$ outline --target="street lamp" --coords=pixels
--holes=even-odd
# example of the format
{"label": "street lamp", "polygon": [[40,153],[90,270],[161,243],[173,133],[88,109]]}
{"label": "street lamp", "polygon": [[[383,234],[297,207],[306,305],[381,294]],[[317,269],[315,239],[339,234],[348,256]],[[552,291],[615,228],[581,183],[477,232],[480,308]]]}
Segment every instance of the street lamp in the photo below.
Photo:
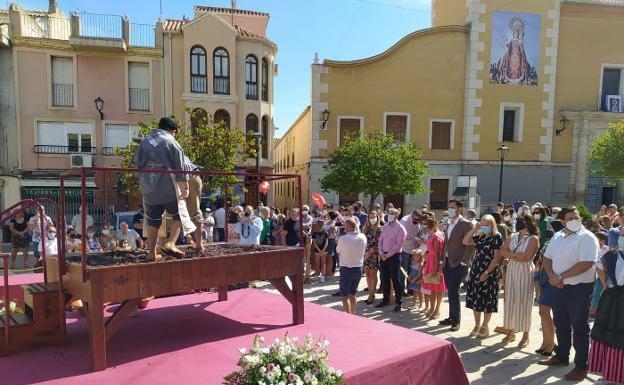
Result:
{"label": "street lamp", "polygon": [[[256,174],[260,174],[260,165],[261,149],[261,145],[263,138],[263,133],[257,131],[252,134],[252,136],[255,140],[256,146]],[[257,179],[256,204],[260,203],[260,185],[261,181],[259,175],[257,175]]]}
{"label": "street lamp", "polygon": [[326,128],[326,124],[329,119],[330,115],[330,111],[326,109],[324,109],[321,113],[322,122],[321,125],[320,129],[324,129]]}
{"label": "street lamp", "polygon": [[498,147],[497,151],[499,155],[500,159],[500,170],[499,187],[498,202],[502,202],[502,195],[503,177],[504,163],[505,159],[509,152],[509,147],[503,144],[502,144]]}
{"label": "street lamp", "polygon": [[101,119],[102,121],[104,116],[103,112],[104,101],[99,95],[94,101],[96,108],[100,115]]}

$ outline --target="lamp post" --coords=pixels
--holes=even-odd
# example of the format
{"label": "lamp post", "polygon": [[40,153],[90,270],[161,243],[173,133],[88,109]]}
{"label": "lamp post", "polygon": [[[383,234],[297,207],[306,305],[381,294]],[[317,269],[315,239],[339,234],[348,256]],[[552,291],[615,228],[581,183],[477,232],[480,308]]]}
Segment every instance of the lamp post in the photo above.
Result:
{"label": "lamp post", "polygon": [[499,187],[498,202],[502,202],[502,196],[504,164],[505,159],[509,152],[509,147],[503,144],[498,147],[497,151],[499,155],[500,159],[500,170]]}
{"label": "lamp post", "polygon": [[326,109],[324,109],[321,113],[322,122],[321,125],[320,129],[325,129],[326,127],[327,122],[329,119],[330,115],[330,111]]}
{"label": "lamp post", "polygon": [[103,112],[104,101],[99,95],[94,101],[96,108],[100,115],[101,120],[103,120],[104,115]]}
{"label": "lamp post", "polygon": [[[252,136],[255,140],[256,146],[256,174],[260,174],[260,165],[261,149],[261,145],[263,138],[263,133],[257,131],[252,134]],[[260,201],[260,185],[261,181],[259,176],[257,176],[257,183],[256,200],[255,204],[257,205]]]}

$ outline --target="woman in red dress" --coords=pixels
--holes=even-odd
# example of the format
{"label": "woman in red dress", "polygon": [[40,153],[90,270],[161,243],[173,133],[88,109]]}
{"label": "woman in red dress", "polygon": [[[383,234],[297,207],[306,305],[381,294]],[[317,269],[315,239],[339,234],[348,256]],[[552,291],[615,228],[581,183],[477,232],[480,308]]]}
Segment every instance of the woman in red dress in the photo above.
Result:
{"label": "woman in red dress", "polygon": [[447,290],[442,272],[442,266],[445,237],[443,232],[439,230],[438,221],[434,218],[428,218],[424,227],[424,233],[428,235],[427,244],[427,253],[425,265],[423,272],[423,277],[434,274],[439,278],[439,283],[425,283],[424,278],[421,288],[431,292],[431,307],[429,311],[426,315],[429,319],[434,319],[438,317],[443,294]]}

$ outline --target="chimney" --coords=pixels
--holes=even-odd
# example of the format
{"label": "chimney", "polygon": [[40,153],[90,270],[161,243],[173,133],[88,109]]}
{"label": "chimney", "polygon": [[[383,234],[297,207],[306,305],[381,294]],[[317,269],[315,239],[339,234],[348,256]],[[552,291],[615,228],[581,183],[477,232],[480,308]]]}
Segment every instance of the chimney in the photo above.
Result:
{"label": "chimney", "polygon": [[48,14],[55,14],[59,13],[58,5],[57,4],[56,0],[49,0],[49,5]]}

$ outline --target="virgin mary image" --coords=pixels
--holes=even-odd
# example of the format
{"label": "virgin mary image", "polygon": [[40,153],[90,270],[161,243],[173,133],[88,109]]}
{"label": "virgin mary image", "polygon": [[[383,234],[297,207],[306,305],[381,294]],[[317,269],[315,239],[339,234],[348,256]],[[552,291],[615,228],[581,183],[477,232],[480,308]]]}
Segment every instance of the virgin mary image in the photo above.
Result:
{"label": "virgin mary image", "polygon": [[526,24],[520,16],[514,16],[509,20],[508,27],[508,31],[504,51],[497,63],[492,63],[491,68],[491,83],[521,85],[537,85],[537,75],[535,70],[528,61],[525,49],[525,34]]}

